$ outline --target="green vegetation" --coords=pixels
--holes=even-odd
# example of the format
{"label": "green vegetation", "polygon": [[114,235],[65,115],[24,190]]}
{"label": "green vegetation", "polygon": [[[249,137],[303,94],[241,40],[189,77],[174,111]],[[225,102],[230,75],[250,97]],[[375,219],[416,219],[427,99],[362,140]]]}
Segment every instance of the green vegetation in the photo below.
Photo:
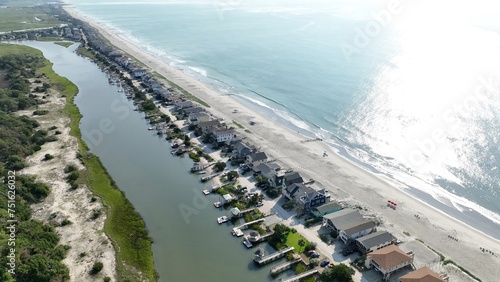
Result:
{"label": "green vegetation", "polygon": [[[62,37],[58,37],[54,36],[50,37],[46,36],[48,37],[39,37],[38,36],[37,41],[62,41],[63,40]],[[55,43],[57,42],[53,42]]]}
{"label": "green vegetation", "polygon": [[24,30],[29,29],[60,26],[61,22],[53,16],[46,13],[40,8],[34,5],[38,1],[10,2],[2,3],[2,5],[6,5],[6,8],[0,9],[0,32],[4,32],[16,30]]}
{"label": "green vegetation", "polygon": [[33,113],[33,115],[45,115],[49,113],[49,111],[47,110],[35,110]]}
{"label": "green vegetation", "polygon": [[46,161],[50,160],[54,158],[55,157],[50,154],[45,154],[44,159],[44,161]]}
{"label": "green vegetation", "polygon": [[333,281],[344,282],[351,282],[352,280],[352,275],[354,275],[355,271],[347,265],[343,264],[337,264],[339,265],[335,265],[331,268],[327,269],[321,273],[320,278],[319,276],[320,281],[327,282]]}
{"label": "green vegetation", "polygon": [[96,58],[95,54],[89,49],[84,48],[83,46],[79,46],[76,51],[80,54],[93,60],[94,59]]}
{"label": "green vegetation", "polygon": [[[107,208],[108,217],[104,226],[104,230],[109,236],[117,251],[117,263],[118,281],[137,281],[146,279],[150,281],[155,281],[155,274],[151,246],[152,240],[148,235],[142,219],[111,178],[97,157],[90,153],[88,148],[81,138],[81,133],[78,126],[81,116],[73,100],[78,90],[76,86],[67,79],[60,76],[53,72],[51,63],[47,60],[37,59],[33,55],[41,55],[40,51],[27,47],[15,45],[0,44],[0,54],[4,57],[9,54],[24,54],[18,58],[8,58],[13,62],[22,62],[22,58],[28,58],[38,69],[36,73],[49,79],[52,86],[68,98],[65,108],[71,119],[70,124],[70,133],[79,139],[80,157],[81,161],[87,168],[86,174],[80,175],[78,180],[88,185],[92,191],[101,197]],[[39,149],[49,136],[45,130],[36,130],[38,123],[25,116],[19,117],[7,114],[3,109],[14,111],[19,105],[19,99],[12,103],[0,103],[0,140],[0,168],[21,169],[24,165],[24,158]],[[49,265],[53,266],[51,271],[39,271],[33,275],[27,280],[21,280],[18,276],[16,281],[50,281],[57,277],[62,278],[66,277],[63,271],[65,267],[61,268],[55,263],[43,263],[36,257],[31,264],[40,268]],[[27,190],[34,193],[25,193],[29,200],[17,201],[17,214],[30,214],[28,203],[39,199],[48,193],[48,188],[28,181],[25,186]],[[48,279],[34,275],[51,273],[59,275]],[[5,94],[6,89],[0,89],[4,95],[0,95],[0,100],[13,98],[12,95]],[[32,67],[28,65],[19,74],[32,74]],[[26,80],[19,79],[20,83],[13,84],[21,89],[26,89],[22,82]],[[0,233],[0,242],[5,239],[5,228]],[[16,128],[23,134],[14,134]],[[72,167],[67,173],[76,172]],[[0,248],[4,248],[8,244],[4,243]],[[34,244],[38,244],[36,240],[32,240]],[[18,266],[21,272],[21,262]],[[5,278],[0,281],[10,281]],[[137,271],[141,272],[141,279]],[[3,194],[6,189],[1,189]],[[1,259],[6,260],[5,255]],[[25,210],[20,207],[26,206]],[[2,196],[2,200],[7,198]],[[6,211],[6,207],[1,210]],[[0,261],[4,265],[4,261]]]}
{"label": "green vegetation", "polygon": [[98,273],[102,270],[103,266],[103,263],[101,262],[95,262],[90,272],[91,275],[94,275]]}
{"label": "green vegetation", "polygon": [[73,101],[78,89],[67,79],[59,76],[52,71],[52,64],[48,63],[42,70],[50,79],[52,84],[67,97],[67,102],[65,108],[71,119],[70,124],[70,134],[78,138],[80,151],[80,159],[87,168],[87,172],[83,180],[93,192],[101,197],[107,208],[107,219],[104,226],[104,230],[109,236],[117,252],[117,263],[118,281],[134,281],[141,280],[133,268],[139,270],[144,278],[150,281],[154,281],[155,273],[153,261],[153,256],[151,248],[152,239],[149,237],[143,220],[122,192],[118,188],[98,158],[92,154],[87,146],[81,137],[79,126],[81,115]]}
{"label": "green vegetation", "polygon": [[68,47],[74,44],[74,42],[69,42],[65,41],[63,42],[54,42],[54,44],[62,46],[67,48]]}
{"label": "green vegetation", "polygon": [[219,172],[223,171],[226,167],[226,163],[218,161],[214,166],[215,171]]}
{"label": "green vegetation", "polygon": [[233,120],[232,122],[238,127],[241,129],[244,129],[244,127],[240,124]]}
{"label": "green vegetation", "polygon": [[[36,75],[36,68],[43,64],[43,59],[32,52],[21,55],[16,55],[17,50],[8,45],[0,44],[0,69],[8,72],[5,78],[8,82],[8,89],[0,89],[0,176],[5,180],[0,182],[0,218],[17,220],[16,224],[8,223],[4,220],[0,222],[0,252],[4,255],[0,256],[0,264],[5,266],[0,273],[0,281],[14,281],[14,277],[8,271],[10,262],[15,262],[15,280],[20,282],[31,281],[63,281],[69,279],[69,272],[66,266],[60,262],[64,259],[69,246],[59,245],[59,237],[52,226],[31,218],[30,204],[37,203],[43,200],[49,194],[50,188],[46,184],[35,182],[35,178],[16,174],[15,171],[25,167],[25,158],[41,148],[44,143],[50,141],[46,130],[35,130],[40,125],[36,121],[26,116],[19,116],[12,114],[21,109],[25,109],[40,103],[35,96],[29,95],[30,85],[28,80]],[[15,247],[10,239],[14,232],[16,237]],[[44,159],[49,160],[52,155],[46,154]],[[10,251],[14,246],[16,251]]]}

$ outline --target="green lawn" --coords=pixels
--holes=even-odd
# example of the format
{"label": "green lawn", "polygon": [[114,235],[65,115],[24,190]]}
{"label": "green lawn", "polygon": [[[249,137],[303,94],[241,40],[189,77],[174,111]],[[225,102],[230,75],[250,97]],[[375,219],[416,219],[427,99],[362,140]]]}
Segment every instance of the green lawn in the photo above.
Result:
{"label": "green lawn", "polygon": [[291,247],[294,247],[296,252],[301,252],[304,250],[305,246],[301,246],[297,243],[300,239],[304,239],[306,242],[307,244],[307,240],[301,235],[297,232],[296,233],[290,232],[289,232],[286,239],[286,244]]}
{"label": "green lawn", "polygon": [[21,45],[13,44],[0,43],[0,56],[11,54],[27,53],[31,54],[38,55],[42,56],[42,52],[36,49]]}
{"label": "green lawn", "polygon": [[53,16],[45,13],[39,8],[32,5],[36,4],[40,4],[40,1],[24,1],[20,2],[6,2],[6,8],[0,8],[0,32],[29,29],[60,26],[61,22]]}
{"label": "green lawn", "polygon": [[74,44],[74,42],[71,42],[66,41],[62,42],[55,42],[53,43],[67,48],[68,47]]}

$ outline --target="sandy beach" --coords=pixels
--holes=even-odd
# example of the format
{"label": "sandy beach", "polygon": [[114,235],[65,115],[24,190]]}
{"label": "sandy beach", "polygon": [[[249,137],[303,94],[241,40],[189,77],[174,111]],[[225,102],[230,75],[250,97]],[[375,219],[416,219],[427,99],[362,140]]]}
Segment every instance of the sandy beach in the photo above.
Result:
{"label": "sandy beach", "polygon": [[[115,46],[145,64],[150,71],[155,71],[211,105],[210,111],[230,124],[234,121],[244,126],[251,134],[239,129],[239,134],[243,135],[260,150],[264,151],[284,167],[294,169],[303,175],[305,179],[315,179],[315,184],[331,191],[332,198],[353,205],[361,205],[367,214],[373,215],[381,219],[383,223],[380,228],[388,230],[404,243],[418,239],[471,272],[483,281],[497,281],[500,274],[500,241],[495,239],[456,220],[425,203],[405,193],[404,188],[384,177],[368,172],[337,154],[332,147],[321,141],[303,142],[309,139],[274,122],[267,117],[241,104],[232,96],[220,94],[201,82],[172,67],[165,62],[145,52],[107,29],[103,25],[96,23],[65,6],[66,10],[73,16],[89,23],[111,42]],[[399,204],[396,210],[387,207],[386,203],[389,198]],[[480,247],[494,252],[497,256],[482,252]],[[317,235],[305,230],[303,234],[311,238]],[[250,126],[248,121],[254,121],[256,125]],[[323,151],[328,151],[328,156],[323,157]],[[443,269],[438,264],[432,269]],[[324,253],[332,250],[325,248]]]}

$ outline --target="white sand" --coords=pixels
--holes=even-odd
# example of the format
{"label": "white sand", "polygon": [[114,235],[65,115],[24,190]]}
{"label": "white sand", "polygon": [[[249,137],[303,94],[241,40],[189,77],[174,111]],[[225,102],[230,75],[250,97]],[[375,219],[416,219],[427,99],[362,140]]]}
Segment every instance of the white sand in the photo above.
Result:
{"label": "white sand", "polygon": [[[500,255],[500,242],[452,218],[432,207],[406,194],[401,188],[385,179],[364,170],[335,153],[328,145],[320,141],[310,142],[303,142],[306,138],[272,121],[263,115],[244,106],[230,96],[222,95],[195,79],[174,68],[106,29],[104,25],[98,25],[84,16],[73,11],[67,7],[67,11],[74,16],[90,23],[115,46],[144,63],[150,69],[159,73],[212,106],[209,111],[225,120],[229,124],[233,120],[251,130],[252,134],[246,134],[240,130],[248,139],[281,163],[300,172],[306,179],[313,178],[320,186],[330,189],[334,198],[346,201],[351,204],[359,204],[366,208],[368,213],[376,215],[383,220],[385,229],[387,229],[403,241],[419,239],[473,273],[484,281],[496,281],[500,275],[500,258],[481,252],[479,248],[483,247]],[[398,202],[397,210],[388,209],[386,205],[388,198]],[[458,238],[459,242],[449,239],[448,234]],[[257,125],[251,126],[247,125],[250,120],[255,121]],[[322,157],[323,151],[327,151],[329,156]],[[415,218],[416,214],[420,215],[420,219]],[[407,237],[403,232],[410,233]],[[232,113],[236,108],[238,113]]]}
{"label": "white sand", "polygon": [[[70,190],[70,186],[65,180],[64,168],[69,165],[75,165],[80,171],[85,169],[77,158],[78,146],[77,139],[69,134],[70,130],[69,125],[70,119],[64,113],[64,107],[67,100],[58,93],[52,89],[44,104],[37,107],[41,110],[45,109],[49,111],[48,115],[32,117],[40,123],[40,129],[47,129],[54,125],[61,133],[57,141],[44,144],[41,150],[27,158],[28,166],[19,172],[24,175],[34,175],[38,181],[48,184],[51,189],[49,195],[40,203],[32,205],[33,218],[48,222],[56,222],[60,224],[62,220],[67,219],[71,221],[69,225],[57,227],[56,231],[60,237],[59,243],[70,246],[66,257],[62,262],[68,267],[71,281],[103,281],[103,277],[109,276],[116,282],[116,271],[115,250],[105,233],[101,232],[106,218],[106,212],[99,198],[91,204],[92,193],[87,187],[83,186],[75,190]],[[93,264],[98,261],[102,262],[104,266],[101,272],[93,276],[89,274]],[[102,215],[94,221],[90,219],[94,210],[102,210]],[[48,161],[43,161],[45,154],[51,154],[54,158]],[[31,116],[33,110],[19,112],[18,114]],[[50,216],[56,214],[55,219]]]}

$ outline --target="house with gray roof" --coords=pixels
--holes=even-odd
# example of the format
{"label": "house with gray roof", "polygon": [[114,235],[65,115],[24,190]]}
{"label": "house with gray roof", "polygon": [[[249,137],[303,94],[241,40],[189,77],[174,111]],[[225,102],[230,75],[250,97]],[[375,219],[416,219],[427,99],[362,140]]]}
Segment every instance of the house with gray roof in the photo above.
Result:
{"label": "house with gray roof", "polygon": [[187,118],[188,123],[195,125],[199,124],[201,122],[211,121],[211,117],[208,113],[204,112],[197,112],[199,113],[195,113],[189,114],[188,119]]}
{"label": "house with gray roof", "polygon": [[281,168],[277,163],[273,162],[268,162],[264,163],[261,163],[253,167],[252,169],[255,173],[259,173],[262,177],[265,177],[269,179],[272,175],[277,174],[275,173],[281,169]]}
{"label": "house with gray roof", "polygon": [[283,179],[282,186],[283,190],[286,190],[288,186],[289,186],[295,183],[303,183],[304,181],[300,174],[297,172],[290,172],[285,174]]}
{"label": "house with gray roof", "polygon": [[243,158],[255,152],[256,150],[254,146],[244,142],[240,140],[239,140],[232,144],[231,144],[233,155],[238,158]]}
{"label": "house with gray roof", "polygon": [[323,218],[323,225],[329,228],[334,231],[337,231],[341,240],[345,243],[363,236],[370,233],[376,225],[373,221],[365,220],[359,211],[351,208],[347,208],[340,211],[325,215]]}
{"label": "house with gray roof", "polygon": [[315,217],[319,218],[331,213],[333,213],[342,210],[342,206],[338,203],[335,201],[331,201],[316,207],[311,208],[311,212]]}
{"label": "house with gray roof", "polygon": [[189,101],[178,101],[180,102],[176,102],[175,101],[174,106],[176,110],[180,110],[192,107],[194,106],[193,102]]}
{"label": "house with gray roof", "polygon": [[189,107],[191,108],[187,108],[183,110],[183,111],[185,115],[189,115],[193,113],[197,113],[204,112],[205,110],[204,108],[200,107]]}
{"label": "house with gray roof", "polygon": [[253,153],[247,156],[246,157],[246,163],[249,167],[253,167],[265,162],[268,160],[268,157],[265,152],[255,152],[257,153]]}
{"label": "house with gray roof", "polygon": [[369,253],[394,243],[395,239],[389,232],[385,231],[378,231],[373,233],[366,235],[356,239],[355,241],[359,251],[363,254]]}
{"label": "house with gray roof", "polygon": [[219,130],[220,122],[217,120],[212,120],[204,122],[199,122],[197,126],[199,127],[202,132],[207,132],[211,130],[212,129]]}

